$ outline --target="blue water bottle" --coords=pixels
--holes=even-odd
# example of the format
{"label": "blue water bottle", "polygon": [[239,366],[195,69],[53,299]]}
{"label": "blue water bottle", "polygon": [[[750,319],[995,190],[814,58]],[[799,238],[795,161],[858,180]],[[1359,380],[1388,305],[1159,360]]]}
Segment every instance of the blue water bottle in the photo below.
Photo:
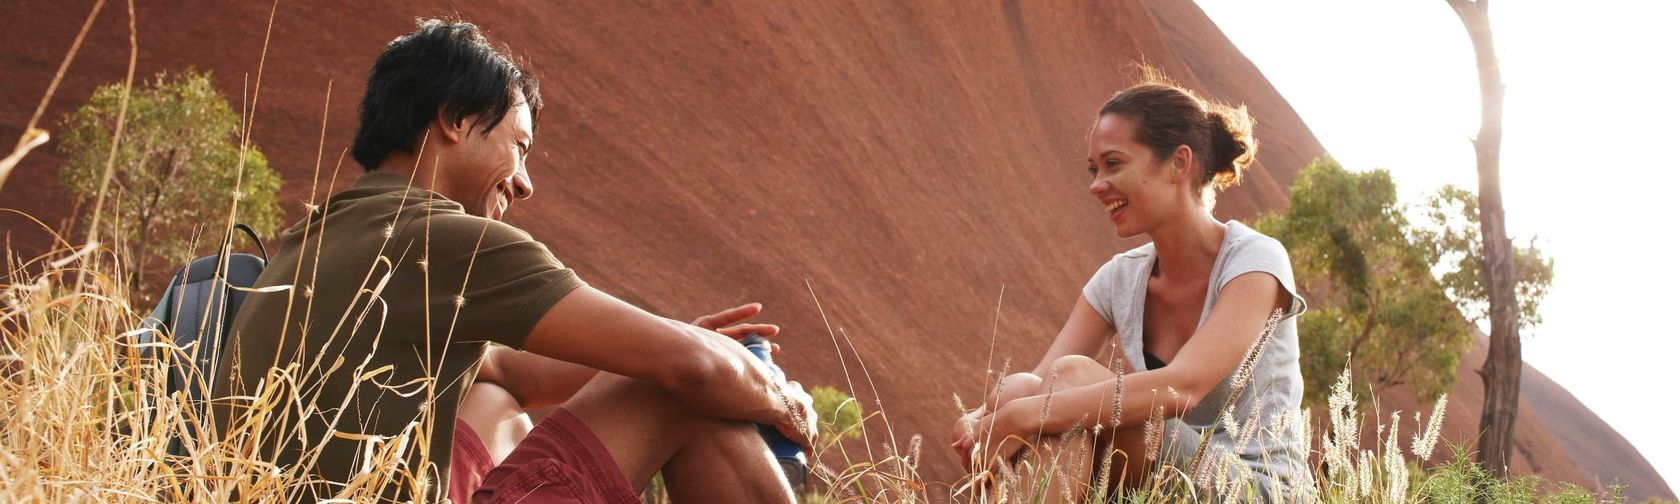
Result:
{"label": "blue water bottle", "polygon": [[[785,437],[773,426],[757,424],[757,428],[784,471],[790,485],[799,485],[806,479],[808,472],[807,458],[801,446]],[[760,359],[770,370],[774,379],[785,384],[785,375],[774,363],[771,356],[771,343],[756,333],[750,333],[740,340],[747,350]]]}

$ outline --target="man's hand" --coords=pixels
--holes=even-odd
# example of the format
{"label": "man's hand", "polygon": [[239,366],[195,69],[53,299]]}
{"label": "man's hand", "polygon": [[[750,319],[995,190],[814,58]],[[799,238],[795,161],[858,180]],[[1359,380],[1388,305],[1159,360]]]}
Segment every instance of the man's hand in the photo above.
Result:
{"label": "man's hand", "polygon": [[[789,413],[773,425],[783,436],[810,450],[818,440],[817,417],[812,398],[797,381],[787,381],[780,389],[784,406]],[[697,318],[692,324],[698,327],[714,331],[738,340],[754,332],[768,340],[779,333],[779,326],[772,324],[743,322],[763,311],[760,303],[749,303]],[[772,353],[780,352],[780,345],[771,342]]]}
{"label": "man's hand", "polygon": [[743,323],[743,321],[756,315],[762,311],[762,305],[758,303],[749,303],[712,314],[700,317],[693,321],[693,325],[720,333],[739,340],[751,333],[756,333],[767,339],[773,338],[779,331],[779,325],[759,323],[753,324]]}
{"label": "man's hand", "polygon": [[705,327],[720,327],[737,334],[775,332],[779,328],[766,324],[738,324],[742,320],[759,312],[759,305],[746,305],[697,320],[697,325],[656,316],[585,284],[565,296],[543,315],[526,340],[523,349],[535,354],[633,378],[650,381],[701,415],[773,425],[784,422],[790,410],[802,410],[808,420],[811,408],[801,389],[797,396],[805,402],[790,401],[777,392],[777,380],[760,359],[730,336]]}
{"label": "man's hand", "polygon": [[799,382],[789,381],[780,389],[790,413],[773,426],[785,437],[811,451],[819,438],[817,427],[818,417],[813,405],[813,399],[803,388]]}

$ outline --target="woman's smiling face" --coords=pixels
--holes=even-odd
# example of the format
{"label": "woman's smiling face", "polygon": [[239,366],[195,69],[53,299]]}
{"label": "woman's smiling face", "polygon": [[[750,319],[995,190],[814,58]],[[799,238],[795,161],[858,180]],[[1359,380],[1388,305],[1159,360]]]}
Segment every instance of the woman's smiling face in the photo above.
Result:
{"label": "woman's smiling face", "polygon": [[1150,148],[1136,140],[1137,119],[1115,114],[1105,114],[1098,119],[1088,138],[1088,162],[1092,180],[1088,189],[1103,207],[1119,236],[1125,238],[1147,233],[1161,220],[1162,213],[1170,209],[1177,184],[1164,168],[1169,164],[1158,160]]}

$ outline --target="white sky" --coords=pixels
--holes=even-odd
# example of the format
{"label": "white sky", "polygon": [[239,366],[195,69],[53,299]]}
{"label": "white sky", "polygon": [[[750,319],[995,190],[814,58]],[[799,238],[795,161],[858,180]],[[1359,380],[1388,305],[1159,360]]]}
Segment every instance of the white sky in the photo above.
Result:
{"label": "white sky", "polygon": [[[1680,436],[1675,428],[1679,379],[1668,366],[1680,366],[1680,331],[1668,316],[1680,277],[1674,234],[1658,225],[1674,218],[1680,193],[1680,104],[1676,104],[1680,4],[1654,1],[1501,0],[1492,5],[1493,32],[1506,84],[1502,173],[1509,234],[1520,241],[1538,235],[1542,250],[1555,259],[1553,291],[1541,306],[1544,325],[1524,333],[1524,359],[1561,384],[1631,441],[1676,491],[1680,488]],[[1445,1],[1293,0],[1196,0],[1207,13],[1288,100],[1330,152],[1349,169],[1389,168],[1399,185],[1402,201],[1416,203],[1444,183],[1476,188],[1474,153],[1469,141],[1479,127],[1479,93],[1473,52],[1463,26]]]}

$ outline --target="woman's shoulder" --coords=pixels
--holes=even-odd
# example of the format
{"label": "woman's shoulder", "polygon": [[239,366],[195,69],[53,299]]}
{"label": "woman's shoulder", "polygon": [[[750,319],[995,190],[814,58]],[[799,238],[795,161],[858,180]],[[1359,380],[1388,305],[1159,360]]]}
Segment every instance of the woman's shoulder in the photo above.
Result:
{"label": "woman's shoulder", "polygon": [[1154,256],[1154,243],[1147,243],[1123,252],[1117,253],[1104,263],[1096,273],[1096,276],[1110,276],[1127,274],[1152,260]]}
{"label": "woman's shoulder", "polygon": [[1131,305],[1131,299],[1137,295],[1136,288],[1139,275],[1147,275],[1147,270],[1154,255],[1154,244],[1146,244],[1115,255],[1103,264],[1092,276],[1083,290],[1086,301],[1111,325],[1115,324],[1118,314],[1124,313],[1127,307]]}
{"label": "woman's shoulder", "polygon": [[1259,271],[1270,273],[1284,283],[1292,287],[1294,279],[1290,257],[1284,245],[1278,240],[1253,229],[1237,221],[1233,220],[1228,223],[1228,236],[1222,252],[1223,258],[1218,266],[1217,280],[1221,285],[1245,273]]}
{"label": "woman's shoulder", "polygon": [[1093,279],[1103,278],[1112,279],[1118,277],[1132,275],[1134,271],[1149,264],[1153,260],[1155,247],[1153,243],[1147,243],[1123,252],[1117,253],[1107,260],[1101,266],[1093,275]]}
{"label": "woman's shoulder", "polygon": [[1268,260],[1281,260],[1284,264],[1288,264],[1288,256],[1286,248],[1279,240],[1258,231],[1236,220],[1230,220],[1226,231],[1229,235],[1225,242],[1226,254],[1232,259],[1240,257],[1249,259]]}
{"label": "woman's shoulder", "polygon": [[1136,261],[1142,261],[1150,259],[1154,254],[1155,245],[1152,241],[1117,254],[1111,260],[1111,262]]}

